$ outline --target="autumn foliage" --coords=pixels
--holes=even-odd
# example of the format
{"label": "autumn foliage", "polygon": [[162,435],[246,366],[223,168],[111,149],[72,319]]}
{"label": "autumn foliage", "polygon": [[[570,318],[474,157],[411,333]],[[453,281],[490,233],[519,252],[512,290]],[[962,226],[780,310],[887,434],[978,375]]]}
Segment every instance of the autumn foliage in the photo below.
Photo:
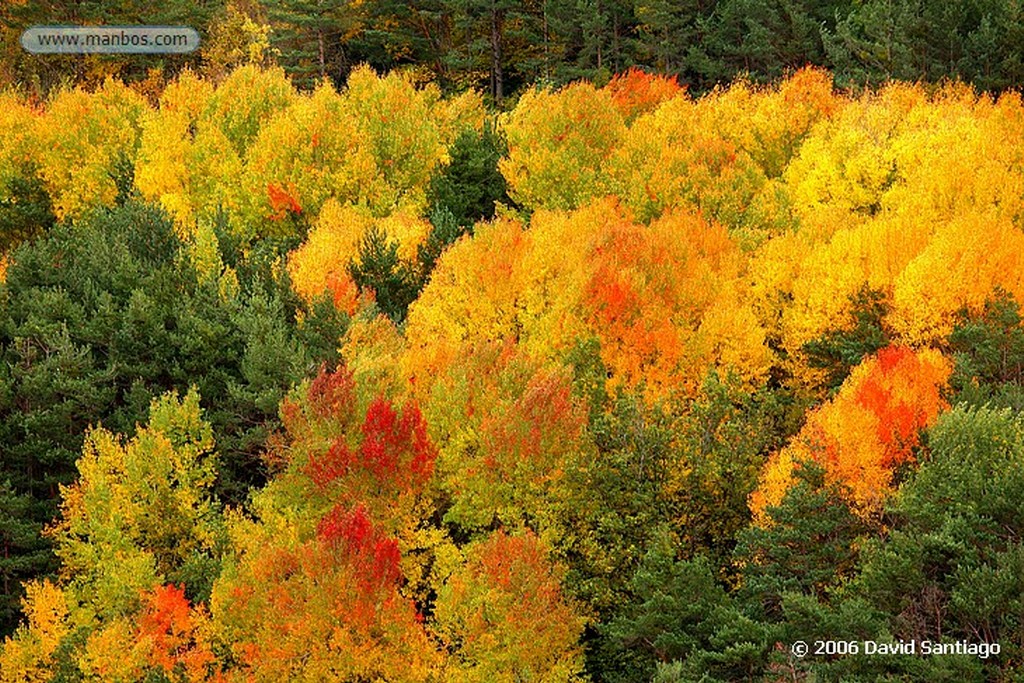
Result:
{"label": "autumn foliage", "polygon": [[828,479],[849,489],[850,503],[865,514],[878,511],[892,488],[895,469],[913,460],[920,441],[921,431],[933,424],[939,413],[947,407],[942,392],[951,370],[949,362],[933,350],[914,351],[906,347],[886,347],[856,367],[831,401],[810,414],[804,427],[788,446],[770,460],[764,472],[761,487],[751,496],[751,507],[756,517],[764,521],[767,507],[778,505],[793,482],[792,470],[803,461],[813,461],[824,467]]}
{"label": "autumn foliage", "polygon": [[[69,382],[46,396],[118,397],[75,446],[77,482],[59,489],[59,515],[45,530],[60,572],[25,582],[22,623],[0,649],[0,681],[72,680],[377,681],[773,680],[814,678],[813,663],[794,661],[778,641],[813,622],[820,631],[940,638],[943,615],[959,618],[982,602],[937,582],[994,583],[1019,595],[1020,533],[1007,512],[972,558],[1002,558],[961,576],[947,567],[916,579],[911,570],[954,548],[943,540],[898,563],[878,560],[911,544],[899,530],[935,512],[913,492],[930,485],[934,433],[946,450],[971,453],[944,424],[944,412],[980,429],[1004,406],[1019,411],[1024,252],[1024,101],[1019,94],[986,95],[954,83],[931,88],[896,81],[855,93],[835,89],[831,74],[808,66],[768,85],[743,79],[696,97],[675,78],[634,68],[605,82],[527,89],[502,113],[487,110],[480,94],[447,95],[408,69],[382,74],[357,66],[344,86],[326,80],[301,91],[283,70],[249,63],[213,80],[186,71],[147,97],[113,79],[92,90],[59,88],[45,104],[0,92],[0,226],[5,228],[0,279],[58,272],[68,254],[16,248],[57,221],[81,232],[86,219],[137,201],[158,206],[175,223],[167,258],[193,266],[200,297],[292,311],[265,325],[240,307],[203,320],[150,313],[169,303],[133,293],[127,319],[153,323],[109,355],[128,367],[160,365],[162,339],[186,349],[215,347],[233,324],[255,341],[235,350],[244,379],[216,376],[213,396],[170,394],[152,404],[149,421],[120,435],[103,426],[149,400],[131,380],[92,369],[94,316],[65,294],[41,289],[17,300],[0,281],[0,302],[25,324],[0,326],[0,443],[29,444],[38,424],[7,384],[35,388],[45,369]],[[239,412],[244,402],[272,415],[245,453],[257,484],[227,503],[217,497],[220,438],[203,415]],[[38,552],[39,528],[18,535],[17,512],[34,503],[5,479],[48,466],[46,457],[0,471],[3,552]],[[943,661],[939,678],[1010,680],[1002,664]],[[957,637],[994,633],[1020,616],[988,606]],[[926,669],[856,669],[891,664],[864,658],[838,677],[910,679]],[[319,344],[318,356],[275,354],[302,334]],[[123,284],[103,271],[91,285],[101,303]],[[342,322],[320,339],[318,310]],[[45,423],[62,430],[75,417],[48,411]],[[1011,450],[1014,438],[993,438],[991,451]],[[282,402],[281,376],[299,378]],[[817,551],[841,554],[836,569]],[[113,244],[103,258],[126,259]]]}
{"label": "autumn foliage", "polygon": [[449,674],[450,680],[477,681],[528,679],[572,681],[581,671],[581,652],[574,646],[584,623],[561,597],[558,568],[552,566],[542,543],[532,534],[510,536],[500,530],[470,549],[467,563],[446,582],[439,595],[436,618],[439,634],[455,651]]}

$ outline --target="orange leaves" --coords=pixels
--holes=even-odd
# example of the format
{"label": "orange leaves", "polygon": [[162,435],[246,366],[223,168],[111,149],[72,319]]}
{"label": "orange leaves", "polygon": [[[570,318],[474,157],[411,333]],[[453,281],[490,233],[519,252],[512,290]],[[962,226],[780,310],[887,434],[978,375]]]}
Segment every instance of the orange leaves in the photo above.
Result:
{"label": "orange leaves", "polygon": [[[616,379],[632,387],[645,384],[650,397],[664,397],[678,387],[695,392],[708,367],[716,363],[728,336],[741,331],[731,325],[705,325],[706,317],[718,307],[734,310],[740,306],[728,284],[742,273],[744,259],[723,228],[687,213],[672,213],[644,227],[625,222],[616,224],[606,241],[592,256],[596,266],[588,284],[582,310],[591,330],[601,341],[602,357]],[[748,380],[761,374],[766,358],[754,359],[755,366],[737,366],[737,370]],[[752,339],[751,353],[764,343]]]}
{"label": "orange leaves", "polygon": [[403,593],[408,575],[420,580],[415,556],[407,563],[406,550],[421,550],[415,534],[421,519],[421,499],[432,475],[436,452],[419,409],[409,402],[400,409],[378,394],[365,407],[354,377],[343,366],[330,373],[324,367],[303,393],[297,392],[281,407],[287,432],[273,446],[285,468],[252,501],[257,521],[236,516],[232,525],[233,561],[214,586],[213,615],[239,663],[238,674],[268,680],[380,679],[426,680],[435,669],[438,655],[428,638],[414,603]]}
{"label": "orange leaves", "polygon": [[180,669],[184,671],[184,681],[201,681],[210,680],[210,670],[215,662],[215,657],[204,632],[204,626],[208,618],[203,608],[193,609],[185,597],[183,588],[163,584],[142,595],[143,608],[137,622],[136,633],[137,642],[144,650],[146,660],[150,666],[161,669],[168,677]]}
{"label": "orange leaves", "polygon": [[921,430],[933,424],[939,413],[947,407],[941,393],[951,371],[951,364],[937,352],[929,349],[915,352],[906,347],[892,346],[881,350],[855,368],[834,399],[810,414],[804,427],[790,445],[770,460],[766,467],[759,490],[751,497],[751,507],[757,519],[764,524],[766,507],[779,504],[792,482],[792,471],[801,461],[812,460],[823,466],[830,481],[842,483],[850,491],[850,503],[863,514],[875,513],[890,490],[894,468],[913,459]]}
{"label": "orange leaves", "polygon": [[684,94],[684,90],[675,78],[656,74],[649,74],[633,66],[625,72],[615,76],[604,88],[612,97],[613,102],[627,122],[642,114],[652,110],[665,101]]}
{"label": "orange leaves", "polygon": [[[582,337],[597,337],[601,343],[602,359],[612,372],[612,381],[631,387],[644,385],[650,400],[662,399],[674,391],[695,391],[710,365],[732,365],[745,380],[755,381],[766,372],[768,357],[760,329],[739,293],[746,260],[724,228],[687,212],[673,212],[647,226],[638,225],[616,201],[606,198],[569,213],[537,211],[527,232],[518,223],[500,222],[479,228],[472,240],[465,240],[444,254],[432,279],[410,311],[407,327],[411,373],[428,379],[461,356],[460,349],[500,341],[521,343],[533,357],[556,359]],[[429,363],[433,371],[420,371]]]}
{"label": "orange leaves", "polygon": [[272,212],[268,218],[276,221],[281,220],[290,214],[297,215],[302,213],[302,209],[296,198],[296,189],[294,184],[289,184],[287,188],[274,183],[268,183],[266,189]]}
{"label": "orange leaves", "polygon": [[419,299],[410,306],[406,327],[409,348],[404,360],[408,375],[415,378],[421,389],[428,389],[431,382],[463,353],[463,346],[515,339],[520,331],[517,300],[522,291],[523,259],[530,247],[531,238],[517,221],[498,220],[493,223],[478,225],[473,238],[460,240],[443,254]]}

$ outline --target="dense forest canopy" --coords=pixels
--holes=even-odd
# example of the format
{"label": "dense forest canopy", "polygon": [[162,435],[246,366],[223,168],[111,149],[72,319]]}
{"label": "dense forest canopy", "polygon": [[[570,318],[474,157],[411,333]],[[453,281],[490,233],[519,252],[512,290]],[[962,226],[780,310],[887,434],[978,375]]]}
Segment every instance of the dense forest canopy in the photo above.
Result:
{"label": "dense forest canopy", "polygon": [[[353,69],[364,63],[383,71],[408,66],[449,93],[475,87],[498,102],[535,84],[563,85],[582,78],[601,84],[631,67],[676,78],[693,92],[703,92],[744,75],[757,82],[770,82],[797,68],[813,64],[833,71],[838,86],[874,86],[890,79],[937,82],[954,78],[993,92],[1015,87],[1024,79],[1024,16],[1017,0],[734,0],[673,2],[666,0],[418,0],[409,3],[390,0],[183,0],[110,2],[67,0],[12,0],[0,8],[4,53],[0,66],[0,83],[14,83],[44,93],[69,78],[98,82],[110,74],[127,80],[156,81],[171,77],[187,66],[215,76],[248,59],[280,63],[299,86],[310,87],[324,76],[340,87]],[[17,38],[25,27],[49,24],[98,25],[182,25],[197,28],[204,41],[199,53],[159,58],[115,55],[40,59],[21,50]]]}
{"label": "dense forest canopy", "polygon": [[[1024,673],[1024,198],[1024,101],[1019,93],[1017,3],[565,2],[169,2],[162,3],[14,2],[1,7],[6,50],[0,64],[0,320],[0,681],[543,681],[1018,680]],[[57,22],[188,24],[203,28],[204,47],[187,57],[36,57],[14,48],[22,26]],[[866,651],[864,644],[916,643],[917,654]],[[828,640],[832,649],[800,656],[794,644]],[[923,643],[942,643],[946,652],[922,655]]]}

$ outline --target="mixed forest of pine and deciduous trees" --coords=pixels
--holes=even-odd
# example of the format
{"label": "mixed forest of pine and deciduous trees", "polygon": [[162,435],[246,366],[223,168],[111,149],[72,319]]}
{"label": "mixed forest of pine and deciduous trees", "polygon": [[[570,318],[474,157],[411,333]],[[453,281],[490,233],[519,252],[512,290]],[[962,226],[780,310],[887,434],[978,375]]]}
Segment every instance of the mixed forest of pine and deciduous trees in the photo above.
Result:
{"label": "mixed forest of pine and deciduous trees", "polygon": [[[175,3],[162,23],[192,20],[209,27],[210,40],[195,63],[161,64],[144,73],[126,57],[65,62],[6,55],[0,68],[0,209],[0,681],[548,681],[1019,680],[1024,668],[1024,99],[1013,89],[1015,61],[998,21],[1014,23],[1014,3],[918,3],[906,18],[884,3],[641,3],[331,3]],[[998,655],[792,654],[794,641],[999,643]],[[33,13],[62,3],[25,2],[0,8],[4,22],[43,23]],[[76,20],[112,22],[100,3],[76,3]],[[974,85],[886,80],[924,75],[972,78]],[[980,77],[970,55],[1008,53]],[[822,58],[835,69],[787,69]]]}

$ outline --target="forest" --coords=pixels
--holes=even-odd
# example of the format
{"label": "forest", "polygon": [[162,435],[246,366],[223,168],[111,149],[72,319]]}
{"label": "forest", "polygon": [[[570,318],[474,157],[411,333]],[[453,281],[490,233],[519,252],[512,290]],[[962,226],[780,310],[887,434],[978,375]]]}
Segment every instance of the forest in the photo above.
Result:
{"label": "forest", "polygon": [[[69,82],[98,84],[112,74],[126,81],[158,80],[187,66],[219,78],[233,65],[256,58],[265,65],[280,64],[298,86],[309,88],[325,77],[341,89],[353,69],[365,63],[381,73],[405,67],[449,93],[475,87],[497,103],[537,83],[558,87],[583,78],[600,85],[633,66],[672,77],[694,93],[703,93],[743,75],[759,83],[773,83],[791,71],[812,64],[829,70],[840,88],[876,86],[893,79],[934,82],[953,78],[992,94],[1024,83],[1024,8],[1015,0],[245,0],[7,0],[0,4],[0,84],[13,83],[44,93]],[[192,55],[139,56],[105,55],[38,58],[23,51],[17,38],[28,26],[51,25],[185,25],[200,31],[203,47]]]}
{"label": "forest", "polygon": [[[997,21],[1016,22],[1016,3],[919,3],[909,19],[878,2],[562,3],[444,2],[413,4],[274,1],[223,6],[165,1],[160,22],[203,26],[208,42],[188,58],[0,56],[0,683],[91,681],[609,681],[1024,681],[1024,100],[1016,88],[1015,46]],[[16,2],[0,8],[6,39],[56,8],[84,24],[133,22],[130,2],[108,17],[110,3]],[[874,40],[898,18],[909,26],[887,64],[836,52],[834,40]],[[940,16],[959,25],[957,59],[940,60],[924,27]],[[761,56],[716,51],[737,27]],[[550,21],[557,11],[600,18],[602,29]],[[816,28],[792,45],[769,21]],[[912,656],[864,644],[917,644]]]}

